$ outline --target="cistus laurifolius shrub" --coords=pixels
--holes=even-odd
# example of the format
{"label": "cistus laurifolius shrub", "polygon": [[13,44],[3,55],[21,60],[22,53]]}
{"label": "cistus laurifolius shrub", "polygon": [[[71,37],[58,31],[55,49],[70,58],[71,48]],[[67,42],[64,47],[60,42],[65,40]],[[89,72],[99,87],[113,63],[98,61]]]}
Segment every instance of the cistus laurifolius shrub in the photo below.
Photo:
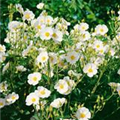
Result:
{"label": "cistus laurifolius shrub", "polygon": [[[41,13],[37,16],[28,8],[24,9],[21,4],[16,4],[12,9],[20,14],[21,17],[15,19],[14,14],[10,14],[10,21],[8,24],[8,29],[6,32],[6,38],[4,39],[5,45],[0,43],[0,53],[1,75],[0,91],[1,93],[0,102],[1,114],[2,119],[15,120],[97,120],[104,120],[108,118],[113,114],[120,110],[120,105],[120,50],[120,11],[118,11],[118,15],[116,17],[114,14],[111,16],[111,20],[109,26],[102,24],[97,24],[93,30],[89,30],[89,24],[83,21],[79,23],[74,25],[70,32],[68,29],[72,24],[63,18],[58,16],[54,17],[49,14],[44,9],[44,3],[39,3],[36,8],[41,10]],[[104,112],[111,106],[109,113]],[[119,114],[116,115],[116,120],[119,119]],[[110,31],[110,34],[106,34]],[[6,46],[8,47],[6,50]]]}

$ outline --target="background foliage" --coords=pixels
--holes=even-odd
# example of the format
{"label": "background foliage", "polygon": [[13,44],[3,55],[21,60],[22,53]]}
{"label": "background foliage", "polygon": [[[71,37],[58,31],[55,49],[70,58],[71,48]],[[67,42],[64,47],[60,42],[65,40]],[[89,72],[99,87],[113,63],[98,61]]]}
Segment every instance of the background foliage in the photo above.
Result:
{"label": "background foliage", "polygon": [[[31,10],[38,16],[41,11],[40,10],[36,10],[36,5],[40,2],[44,2],[45,4],[45,9],[51,16],[56,17],[56,16],[65,18],[65,19],[71,23],[71,27],[72,27],[77,23],[80,21],[84,20],[86,22],[92,27],[96,26],[98,24],[103,24],[101,23],[107,24],[110,19],[108,13],[108,11],[115,10],[113,11],[118,11],[120,3],[120,0],[1,0],[1,19],[0,26],[2,42],[6,36],[7,25],[9,21],[9,17],[8,16],[9,14],[8,5],[12,4],[16,4],[18,3],[22,4],[23,8],[28,8]],[[27,115],[28,113],[22,111],[17,115],[14,113],[12,113],[12,108],[7,107],[6,109],[9,109],[9,113],[6,114],[10,116],[8,116],[6,117],[5,109],[2,114],[2,116],[3,120],[10,120],[13,116],[17,120],[18,116],[20,117],[22,116],[23,118],[21,119],[25,120],[29,119],[29,115]],[[105,109],[97,114],[97,116],[93,119],[97,120],[100,120],[105,116],[112,113],[111,112],[116,106],[116,102],[115,104],[113,100],[107,105],[106,105]],[[119,113],[120,111],[115,112],[117,113],[111,115],[107,118],[104,120],[119,120],[120,116]],[[115,72],[112,72],[110,77],[111,77],[117,82],[119,81],[118,76],[114,76],[117,71],[113,71]],[[107,78],[103,78],[104,82]],[[91,100],[85,102],[90,104],[92,104],[88,102]],[[116,97],[111,99],[115,99],[116,101]],[[105,71],[108,72],[110,71]],[[85,87],[87,86],[82,86]]]}

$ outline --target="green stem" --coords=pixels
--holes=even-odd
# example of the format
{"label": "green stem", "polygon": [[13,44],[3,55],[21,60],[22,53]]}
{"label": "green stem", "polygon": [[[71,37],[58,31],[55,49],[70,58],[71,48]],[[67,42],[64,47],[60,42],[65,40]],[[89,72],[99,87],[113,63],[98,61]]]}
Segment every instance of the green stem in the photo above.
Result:
{"label": "green stem", "polygon": [[96,90],[99,85],[101,79],[104,72],[103,70],[102,72],[101,72],[96,84],[93,89],[91,93],[91,97],[95,92]]}

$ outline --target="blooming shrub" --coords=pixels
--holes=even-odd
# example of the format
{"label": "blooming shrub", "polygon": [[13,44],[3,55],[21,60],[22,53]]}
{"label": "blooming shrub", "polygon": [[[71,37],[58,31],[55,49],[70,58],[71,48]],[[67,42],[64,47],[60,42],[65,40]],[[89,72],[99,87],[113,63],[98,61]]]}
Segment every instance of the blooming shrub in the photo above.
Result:
{"label": "blooming shrub", "polygon": [[[120,25],[119,21],[120,15],[112,18],[114,20],[113,25],[111,29],[112,33],[107,35],[109,30],[107,26],[103,24],[97,25],[93,31],[89,31],[89,26],[86,22],[77,23],[69,33],[68,28],[70,26],[70,22],[68,22],[63,18],[58,17],[54,18],[46,13],[48,12],[43,10],[39,16],[35,17],[34,13],[28,9],[24,10],[21,5],[17,4],[15,9],[21,14],[21,18],[18,20],[14,20],[9,22],[8,27],[7,37],[5,39],[6,44],[10,46],[6,49],[5,45],[0,45],[0,61],[2,72],[2,80],[0,84],[0,90],[1,94],[0,103],[0,108],[7,111],[9,106],[15,112],[12,114],[10,119],[22,119],[22,115],[28,115],[31,119],[40,120],[63,120],[67,119],[72,120],[85,120],[94,119],[95,115],[100,111],[102,111],[106,104],[114,97],[117,104],[116,109],[119,110],[120,108],[119,99],[120,93],[120,80],[119,82],[120,68],[119,60],[120,58],[119,54],[120,44]],[[37,9],[42,9],[45,5],[42,3],[37,5]],[[113,74],[117,75],[117,80],[112,79]],[[19,118],[16,117],[18,113]],[[30,119],[29,117],[24,119]]]}

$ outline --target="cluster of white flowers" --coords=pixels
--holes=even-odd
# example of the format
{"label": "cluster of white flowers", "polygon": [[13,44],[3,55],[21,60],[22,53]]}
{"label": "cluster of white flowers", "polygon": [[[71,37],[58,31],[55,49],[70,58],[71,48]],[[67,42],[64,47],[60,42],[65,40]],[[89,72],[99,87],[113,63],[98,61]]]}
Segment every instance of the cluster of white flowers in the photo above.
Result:
{"label": "cluster of white flowers", "polygon": [[[94,32],[89,32],[89,25],[84,22],[79,23],[81,24],[76,24],[72,30],[68,33],[68,28],[70,24],[63,18],[54,18],[46,13],[48,12],[44,11],[44,9],[36,19],[33,12],[28,9],[24,10],[20,4],[17,4],[16,7],[17,11],[19,11],[22,17],[23,22],[15,21],[11,21],[8,25],[8,31],[7,36],[4,41],[12,46],[6,53],[6,47],[0,44],[0,63],[2,63],[2,73],[7,74],[7,70],[11,69],[11,66],[14,65],[15,71],[10,70],[16,73],[20,77],[25,73],[29,76],[23,76],[27,78],[25,82],[27,81],[29,87],[34,88],[34,93],[31,89],[27,95],[25,94],[26,99],[25,101],[27,106],[33,105],[37,111],[40,109],[40,104],[45,105],[47,104],[49,107],[58,108],[58,109],[67,103],[67,96],[73,91],[85,75],[89,79],[96,78],[104,68],[109,60],[114,58],[119,59],[120,56],[118,54],[119,47],[118,45],[120,41],[120,32],[116,30],[117,34],[113,40],[108,36],[107,37],[108,28],[105,24],[100,24],[95,27]],[[0,98],[0,108],[4,107],[5,105],[9,105],[13,103],[19,99],[19,95],[14,92],[9,94],[5,98]],[[85,107],[81,107],[76,111],[75,117],[79,120],[87,120],[91,118],[91,112]],[[8,87],[7,82],[5,81],[0,84],[0,92],[3,93],[7,91]],[[109,83],[110,86],[115,88],[120,96],[120,85],[115,83]],[[13,64],[14,61],[9,61],[9,59],[5,62],[5,57],[13,55],[15,60],[15,64]],[[38,3],[37,8],[41,10],[45,7],[44,3]],[[52,94],[56,93],[56,96],[51,100]],[[65,120],[74,120],[72,119],[62,119]],[[120,68],[117,73],[120,74]],[[23,62],[25,64],[20,64]],[[65,97],[58,97],[63,96]]]}
{"label": "cluster of white flowers", "polygon": [[3,108],[5,106],[10,105],[16,102],[16,100],[20,99],[19,98],[19,95],[14,92],[10,93],[12,94],[8,94],[5,98],[0,98],[0,108]]}

